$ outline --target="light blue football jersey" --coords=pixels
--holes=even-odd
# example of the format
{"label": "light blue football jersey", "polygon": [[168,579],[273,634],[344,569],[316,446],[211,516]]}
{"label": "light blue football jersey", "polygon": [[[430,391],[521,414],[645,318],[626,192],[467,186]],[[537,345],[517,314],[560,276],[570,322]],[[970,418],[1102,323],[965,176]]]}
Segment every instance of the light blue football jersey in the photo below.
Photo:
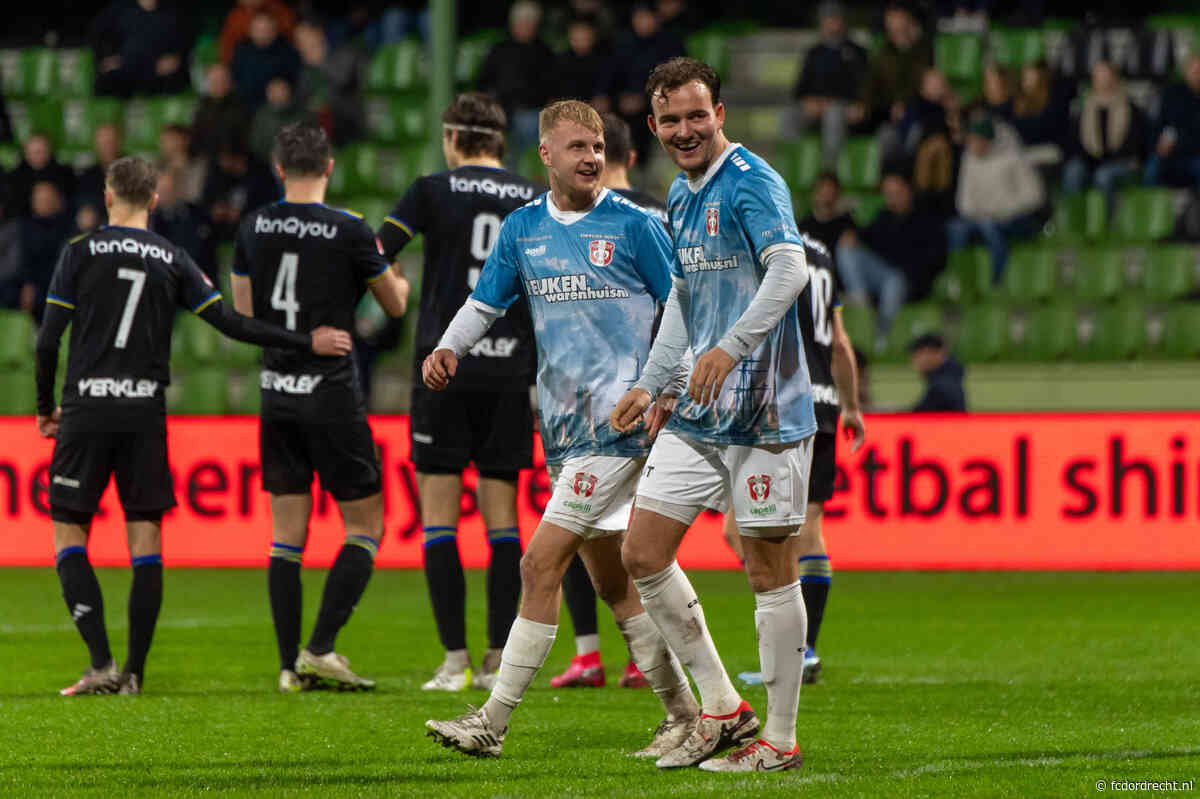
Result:
{"label": "light blue football jersey", "polygon": [[506,217],[471,297],[491,307],[507,308],[523,294],[531,309],[538,355],[537,383],[542,440],[548,463],[579,455],[644,456],[651,445],[645,433],[617,434],[608,423],[609,415],[622,395],[639,379],[647,359],[658,302],[665,302],[670,290],[671,242],[657,217],[606,188],[591,210],[584,215],[551,212],[549,194],[544,194]]}
{"label": "light blue football jersey", "polygon": [[[783,244],[804,245],[795,224],[789,191],[781,177],[762,158],[731,142],[699,183],[691,185],[683,173],[674,182],[667,197],[676,255],[671,274],[687,281],[690,291],[689,331],[691,351],[695,359],[717,345],[749,306],[766,272],[761,259],[772,247]],[[810,379],[797,314],[788,312],[762,343],[729,374],[715,403],[706,407],[695,404],[686,395],[680,398],[669,427],[685,436],[712,443],[748,445],[795,442],[816,432]]]}

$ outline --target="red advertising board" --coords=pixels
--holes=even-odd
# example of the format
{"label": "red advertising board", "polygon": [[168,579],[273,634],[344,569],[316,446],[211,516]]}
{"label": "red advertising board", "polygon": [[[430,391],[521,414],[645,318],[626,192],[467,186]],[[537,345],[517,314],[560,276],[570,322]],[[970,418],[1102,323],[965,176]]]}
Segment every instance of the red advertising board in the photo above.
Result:
{"label": "red advertising board", "polygon": [[[825,535],[832,561],[842,569],[1200,569],[1200,414],[889,415],[868,418],[869,444],[855,456],[840,446],[836,495],[827,505]],[[169,423],[170,452],[179,507],[164,521],[164,561],[171,566],[265,566],[271,535],[270,507],[259,483],[256,418],[172,418]],[[0,565],[51,565],[53,556],[46,486],[52,443],[37,436],[32,418],[0,418]],[[382,416],[371,419],[383,458],[387,529],[377,563],[384,567],[420,567],[422,544],[406,417]],[[679,560],[686,568],[737,568],[721,537],[719,515],[703,514],[686,537]],[[91,557],[98,566],[128,563],[116,490],[110,485],[92,532]],[[330,564],[343,535],[336,506],[324,495],[318,499],[304,563],[315,567]],[[489,550],[468,475],[458,541],[467,567],[485,566]],[[528,540],[547,498],[545,469],[522,473],[519,497],[522,537]]]}

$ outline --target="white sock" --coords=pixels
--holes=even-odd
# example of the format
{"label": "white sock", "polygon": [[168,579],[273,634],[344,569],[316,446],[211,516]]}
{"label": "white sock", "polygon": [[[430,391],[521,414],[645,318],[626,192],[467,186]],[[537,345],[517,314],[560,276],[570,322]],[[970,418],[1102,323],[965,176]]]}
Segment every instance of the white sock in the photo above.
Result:
{"label": "white sock", "polygon": [[699,714],[699,709],[679,660],[673,654],[648,613],[644,612],[625,621],[617,623],[633,659],[666,709],[669,720],[674,721],[683,718],[693,718]]}
{"label": "white sock", "polygon": [[781,752],[789,752],[796,744],[796,725],[806,639],[807,617],[800,584],[798,580],[794,583],[773,590],[755,594],[756,607],[755,620],[763,680],[767,693],[767,718],[762,737]]}
{"label": "white sock", "polygon": [[469,653],[467,649],[446,651],[445,661],[454,673],[461,672],[470,666]]}
{"label": "white sock", "polygon": [[598,634],[590,634],[588,635],[576,636],[575,640],[577,657],[599,651],[599,639]]}
{"label": "white sock", "polygon": [[646,611],[654,621],[671,650],[691,673],[700,694],[703,711],[711,715],[723,716],[735,712],[742,701],[730,681],[707,629],[703,612],[694,589],[676,561],[665,569],[654,575],[634,580]]}
{"label": "white sock", "polygon": [[518,616],[512,626],[502,654],[495,685],[483,709],[494,730],[499,733],[507,727],[509,719],[544,662],[555,640],[557,625],[543,624]]}

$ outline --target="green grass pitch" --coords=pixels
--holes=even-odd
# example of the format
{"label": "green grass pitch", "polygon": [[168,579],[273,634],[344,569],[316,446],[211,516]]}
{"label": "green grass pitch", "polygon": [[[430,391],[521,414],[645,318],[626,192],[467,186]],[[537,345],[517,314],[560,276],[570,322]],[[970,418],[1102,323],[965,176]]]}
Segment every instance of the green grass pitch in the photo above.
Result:
{"label": "green grass pitch", "polygon": [[[661,715],[653,694],[614,687],[625,652],[609,616],[600,617],[610,688],[553,691],[547,682],[574,654],[570,626],[565,617],[555,649],[515,718],[501,760],[474,760],[442,748],[423,735],[426,718],[455,716],[483,693],[427,694],[418,687],[441,659],[420,572],[379,571],[337,646],[360,672],[380,680],[376,694],[276,694],[276,661],[263,571],[167,571],[164,606],[142,697],[58,697],[85,664],[85,652],[64,608],[53,569],[0,571],[0,788],[6,797],[241,794],[267,796],[571,797],[810,796],[1096,796],[1097,780],[1200,780],[1200,654],[1196,574],[1173,573],[838,573],[821,639],[825,680],[802,691],[798,739],[807,759],[802,771],[781,775],[712,775],[693,770],[665,773],[623,754],[644,744]],[[737,573],[693,574],[715,639],[731,674],[757,668],[752,597]],[[101,572],[114,651],[123,659],[128,571]],[[482,650],[483,575],[472,572],[469,578],[471,644]],[[310,628],[324,573],[310,570],[305,576],[306,632]],[[764,714],[764,689],[745,687],[745,697]]]}

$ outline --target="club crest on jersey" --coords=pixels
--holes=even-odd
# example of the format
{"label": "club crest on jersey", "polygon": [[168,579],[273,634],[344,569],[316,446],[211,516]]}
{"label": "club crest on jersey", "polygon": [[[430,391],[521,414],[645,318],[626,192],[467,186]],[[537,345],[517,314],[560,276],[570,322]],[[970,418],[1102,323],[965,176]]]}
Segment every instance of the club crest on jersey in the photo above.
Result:
{"label": "club crest on jersey", "polygon": [[592,264],[599,267],[607,266],[611,264],[614,250],[614,242],[607,240],[591,240],[589,243],[589,258]]}
{"label": "club crest on jersey", "polygon": [[771,479],[770,475],[764,474],[759,475],[752,475],[747,480],[749,496],[752,501],[759,502],[764,502],[770,497]]}
{"label": "club crest on jersey", "polygon": [[719,208],[715,207],[710,207],[705,209],[706,230],[709,236],[717,236],[719,233]]}
{"label": "club crest on jersey", "polygon": [[572,487],[573,491],[577,496],[590,497],[593,493],[598,479],[596,475],[582,472],[577,472],[574,476]]}

